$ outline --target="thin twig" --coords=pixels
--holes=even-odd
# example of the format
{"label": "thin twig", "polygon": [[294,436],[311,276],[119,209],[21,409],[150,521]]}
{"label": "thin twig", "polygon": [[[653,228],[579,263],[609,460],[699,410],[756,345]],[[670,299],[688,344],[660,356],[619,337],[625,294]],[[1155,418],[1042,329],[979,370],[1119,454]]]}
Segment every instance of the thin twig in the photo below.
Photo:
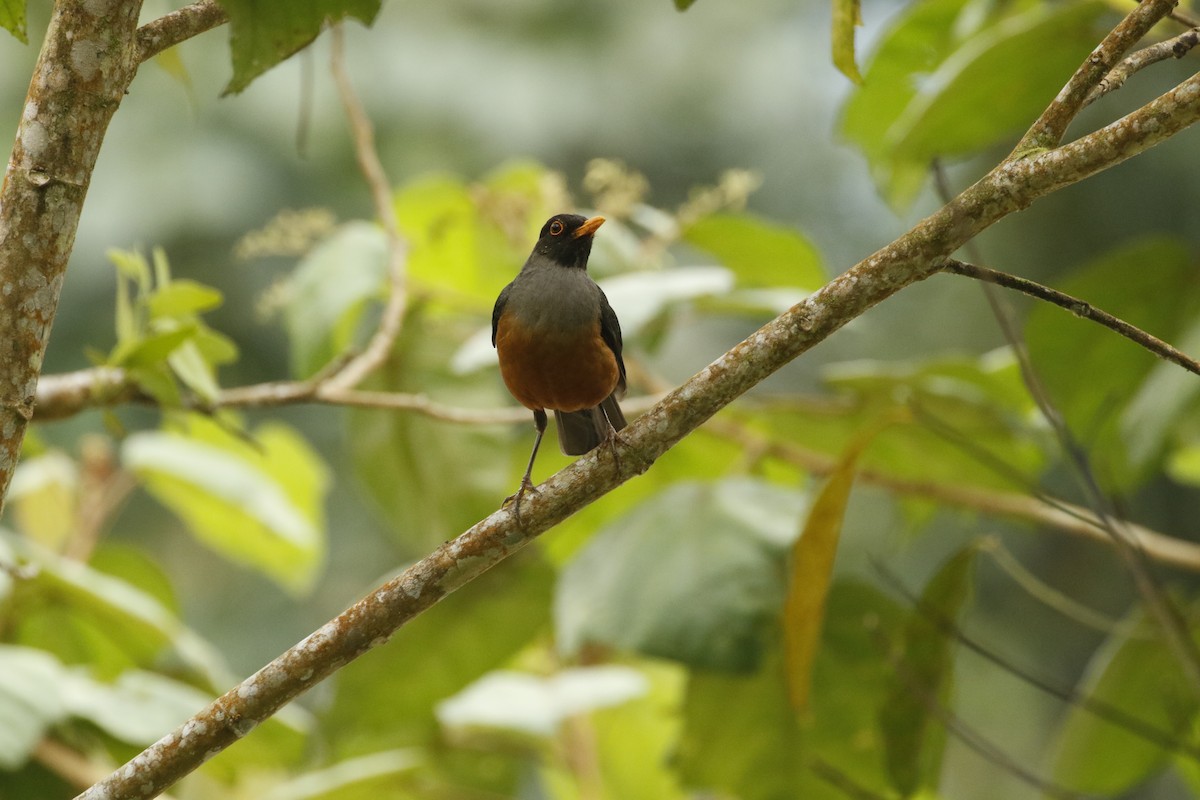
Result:
{"label": "thin twig", "polygon": [[1083,107],[1089,105],[1110,92],[1120,89],[1131,75],[1151,65],[1172,58],[1178,59],[1183,57],[1200,43],[1200,27],[1194,27],[1174,37],[1137,51],[1125,59],[1108,73],[1097,85],[1093,87],[1084,100]]}
{"label": "thin twig", "polygon": [[138,28],[136,34],[137,60],[143,62],[184,41],[207,31],[228,21],[228,16],[223,7],[215,0],[196,0],[198,1],[160,17]]}
{"label": "thin twig", "polygon": [[887,800],[895,796],[889,793],[885,795],[875,791],[861,784],[851,775],[818,756],[810,756],[804,760],[804,765],[817,777],[834,788],[846,797],[855,800]]}
{"label": "thin twig", "polygon": [[912,605],[914,609],[946,636],[953,639],[1000,669],[1032,687],[1067,704],[1079,707],[1112,724],[1169,752],[1176,752],[1195,761],[1200,761],[1200,749],[1186,741],[1177,734],[1166,731],[1107,702],[1090,697],[1074,689],[1063,689],[993,651],[965,633],[955,621],[943,614],[905,586],[898,576],[882,562],[872,559],[872,565],[886,583]]}
{"label": "thin twig", "polygon": [[[326,374],[322,373],[306,381],[272,381],[221,390],[215,399],[197,410],[266,408],[303,404],[317,404],[397,411],[410,411],[444,422],[475,425],[494,425],[528,422],[528,410],[515,407],[474,409],[448,405],[431,399],[423,394],[361,390],[328,386]],[[38,386],[35,421],[40,422],[62,420],[92,408],[110,407],[127,403],[157,404],[154,398],[139,391],[125,369],[113,367],[95,367],[74,372],[43,376]],[[622,401],[623,410],[632,415],[646,411],[661,399],[664,393],[628,398]],[[337,375],[340,367],[333,365],[327,375]]]}
{"label": "thin twig", "polygon": [[[1200,695],[1200,648],[1190,634],[1181,613],[1164,591],[1150,568],[1147,554],[1142,548],[1140,539],[1130,531],[1128,522],[1116,516],[1110,500],[1097,481],[1086,452],[1079,444],[1065,419],[1049,394],[1032,362],[1023,337],[1017,328],[1011,312],[991,284],[984,282],[981,287],[1001,331],[1017,360],[1023,382],[1042,415],[1050,425],[1079,482],[1080,487],[1101,528],[1108,536],[1128,570],[1149,614],[1159,625],[1169,646],[1183,667],[1196,692]],[[1108,315],[1118,323],[1126,324]],[[1200,86],[1195,92],[1200,95]]]}
{"label": "thin twig", "polygon": [[910,693],[917,698],[928,713],[938,721],[963,744],[993,765],[1040,791],[1043,796],[1057,798],[1061,800],[1083,800],[1083,795],[1042,778],[1027,768],[941,703],[933,687],[925,685],[918,677],[917,672],[904,657],[887,639],[883,631],[877,628],[873,632],[882,653],[889,654],[887,658],[890,667],[903,682]]}
{"label": "thin twig", "polygon": [[331,31],[332,40],[331,69],[354,140],[357,161],[371,192],[376,215],[386,234],[389,254],[389,295],[378,327],[364,350],[352,359],[339,371],[318,387],[317,393],[353,388],[386,361],[399,335],[407,303],[406,272],[407,248],[401,234],[392,201],[391,185],[376,150],[373,127],[346,71],[344,60],[343,26],[335,24]]}
{"label": "thin twig", "polygon": [[1027,279],[992,269],[956,260],[948,260],[945,269],[946,271],[1005,287],[1057,305],[1079,317],[1093,321],[1127,338],[1150,352],[1195,374],[1200,375],[1200,362],[1188,356],[1162,340],[1078,298]]}
{"label": "thin twig", "polygon": [[1089,55],[1063,88],[1017,144],[1010,159],[1034,150],[1055,147],[1061,143],[1069,125],[1083,107],[1085,99],[1093,88],[1113,69],[1127,52],[1160,20],[1174,9],[1178,0],[1144,0],[1115,27]]}
{"label": "thin twig", "polygon": [[[861,483],[876,486],[900,494],[928,499],[946,505],[1026,522],[1111,545],[1109,537],[1096,515],[1089,510],[1055,498],[1041,498],[1022,493],[904,478],[867,468],[860,471],[855,479]],[[749,427],[726,416],[708,421],[704,429],[720,436],[767,447],[771,455],[816,475],[829,475],[836,469],[837,461],[834,457],[782,441],[771,440]],[[1164,534],[1134,523],[1122,521],[1146,554],[1163,564],[1194,572],[1200,570],[1200,545]]]}

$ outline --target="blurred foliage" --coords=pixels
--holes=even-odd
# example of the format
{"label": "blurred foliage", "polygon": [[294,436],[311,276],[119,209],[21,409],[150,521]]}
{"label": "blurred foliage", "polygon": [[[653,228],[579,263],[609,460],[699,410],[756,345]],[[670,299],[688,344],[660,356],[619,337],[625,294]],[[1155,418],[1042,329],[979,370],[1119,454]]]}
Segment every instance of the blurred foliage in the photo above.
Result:
{"label": "blurred foliage", "polygon": [[[1196,691],[1148,622],[1050,653],[1030,628],[1078,630],[1021,590],[1001,589],[971,540],[986,526],[1021,541],[1022,529],[983,514],[1014,492],[1070,494],[1071,475],[1026,387],[1012,347],[966,349],[953,325],[939,353],[909,347],[899,359],[822,347],[679,444],[647,472],[443,601],[189,777],[178,797],[342,800],[445,797],[598,798],[785,798],[986,796],[976,770],[947,728],[976,744],[1024,730],[1038,758],[1019,767],[1069,791],[1149,798],[1168,780],[1200,792]],[[192,622],[213,606],[225,628],[308,630],[321,620],[303,603],[327,588],[339,607],[490,512],[518,485],[532,426],[460,423],[413,411],[316,409],[332,430],[283,410],[213,411],[224,384],[321,379],[366,344],[390,292],[388,241],[377,221],[286,209],[259,231],[241,219],[238,270],[210,270],[203,281],[175,276],[164,250],[110,252],[116,271],[113,347],[89,352],[94,364],[123,368],[157,410],[77,419],[66,440],[34,427],[10,495],[0,542],[0,800],[73,796],[57,747],[112,767],[160,737],[237,680],[238,656]],[[747,205],[763,175],[728,169],[672,206],[647,176],[617,160],[592,159],[573,199],[568,175],[530,159],[506,161],[476,179],[446,169],[410,176],[394,187],[391,206],[406,243],[403,329],[388,358],[361,387],[473,411],[511,406],[495,371],[488,316],[497,293],[520,267],[543,220],[568,207],[607,215],[589,264],[623,323],[632,396],[654,394],[822,284],[830,272],[815,233]],[[1100,0],[914,0],[898,11],[859,76],[853,34],[873,6],[833,2],[833,61],[851,80],[840,131],[861,152],[882,195],[897,210],[916,202],[932,161],[1004,147],[1032,120],[1114,17]],[[1115,335],[1049,305],[1033,308],[1023,328],[1033,365],[1100,479],[1132,517],[1148,516],[1177,535],[1176,506],[1191,525],[1200,470],[1197,382]],[[1060,288],[1193,352],[1200,346],[1195,246],[1163,233],[1128,242],[1077,267]],[[221,0],[231,16],[232,93],[312,40],[327,19],[374,20],[380,5],[372,0],[326,0],[296,5]],[[1026,648],[1056,683],[1120,709],[1135,725],[1050,699],[1022,708],[996,688],[1003,672],[971,670],[953,635],[955,627],[982,627],[997,650]],[[255,336],[280,338],[289,348],[266,378],[246,363],[255,349],[216,330],[223,304],[252,307],[236,278],[266,262],[285,273],[256,304],[275,315]],[[1046,565],[1060,590],[1123,582],[1095,547],[1046,535]],[[338,543],[372,524],[379,540],[353,571],[339,563]],[[0,25],[24,38],[24,3],[0,0]],[[1195,629],[1194,582],[1180,578],[1170,589]],[[548,446],[535,467],[541,477],[567,462]],[[993,798],[1029,797],[1046,787],[1005,789],[997,779]],[[951,510],[946,495],[973,497],[974,516]],[[923,319],[881,335],[905,345]],[[864,565],[866,554],[886,554],[888,579]],[[989,774],[1009,781],[1017,770],[997,756]],[[1088,598],[1122,610],[1128,593]],[[676,21],[682,26],[721,1],[709,0]],[[912,586],[913,602],[897,596],[895,579]]]}

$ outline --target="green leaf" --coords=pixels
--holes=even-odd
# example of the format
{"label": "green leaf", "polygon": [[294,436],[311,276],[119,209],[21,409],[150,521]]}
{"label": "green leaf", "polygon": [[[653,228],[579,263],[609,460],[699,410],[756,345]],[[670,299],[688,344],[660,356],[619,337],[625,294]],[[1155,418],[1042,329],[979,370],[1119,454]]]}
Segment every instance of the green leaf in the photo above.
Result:
{"label": "green leaf", "polygon": [[165,360],[182,344],[194,336],[198,327],[193,323],[170,330],[149,334],[144,337],[120,342],[109,357],[109,366],[146,367],[156,365]]}
{"label": "green leaf", "polygon": [[129,667],[150,667],[168,652],[198,678],[213,686],[227,684],[229,675],[212,648],[180,622],[178,618],[154,596],[120,578],[100,572],[76,560],[62,558],[17,539],[15,551],[37,569],[33,578],[14,583],[11,605],[0,607],[0,626],[12,631],[16,641],[54,653],[63,662],[87,664],[100,677],[113,677]]}
{"label": "green leaf", "polygon": [[305,256],[296,269],[290,281],[290,298],[284,317],[291,345],[292,375],[302,378],[311,376],[364,339],[361,323],[368,303],[382,297],[387,282],[388,256],[388,240],[379,226],[362,222],[353,222],[342,226]]}
{"label": "green leaf", "polygon": [[261,74],[305,47],[313,41],[327,23],[353,17],[367,25],[372,24],[380,6],[380,0],[304,0],[300,2],[278,3],[273,0],[219,0],[230,17],[230,40],[234,75],[224,90],[226,94],[240,92]]}
{"label": "green leaf", "polygon": [[861,84],[863,80],[855,61],[855,28],[862,25],[860,0],[833,0],[832,43],[832,57],[835,67],[854,83]]}
{"label": "green leaf", "polygon": [[815,756],[849,776],[876,796],[889,796],[891,783],[886,773],[883,737],[880,728],[880,713],[895,679],[894,670],[881,650],[880,641],[898,636],[904,621],[902,611],[894,602],[872,587],[859,582],[837,579],[831,588],[826,603],[826,618],[820,646],[814,668],[810,713],[804,728],[807,746]]}
{"label": "green leaf", "polygon": [[[528,224],[515,224],[509,234],[486,216],[477,201],[481,193],[456,176],[430,175],[409,183],[398,191],[395,198],[397,219],[409,243],[408,275],[419,285],[490,304],[505,284],[512,279],[527,255],[537,232],[527,233]],[[490,191],[495,193],[490,202],[502,207],[505,202],[520,198],[517,208],[537,204],[529,196],[529,189],[513,179],[513,173],[503,173],[495,177]],[[527,216],[517,218],[516,223],[528,222]]]}
{"label": "green leaf", "polygon": [[[1173,363],[1159,360],[1151,370],[1125,408],[1120,421],[1121,436],[1128,444],[1129,458],[1136,469],[1143,469],[1156,464],[1179,430],[1180,422],[1195,418],[1193,408],[1200,391],[1200,383],[1194,374]],[[1178,349],[1185,353],[1200,353],[1200,321],[1193,321],[1177,342]]]}
{"label": "green leaf", "polygon": [[[369,753],[384,747],[429,743],[438,735],[434,707],[492,669],[502,665],[549,624],[548,611],[554,572],[546,563],[531,553],[515,556],[449,596],[403,627],[388,644],[341,670],[336,679],[336,698],[322,716],[322,731],[339,757]],[[403,676],[404,691],[395,691],[397,676]]]}
{"label": "green leaf", "polygon": [[913,5],[884,37],[866,72],[864,82],[845,106],[841,132],[863,149],[881,193],[897,209],[907,208],[919,193],[934,158],[972,153],[1017,132],[1040,112],[1095,44],[1094,23],[1107,6],[1102,0],[1081,0],[1052,4],[989,4],[987,8],[967,0],[924,0]]}
{"label": "green leaf", "polygon": [[26,0],[0,0],[0,26],[8,31],[23,44],[28,44],[26,21]]}
{"label": "green leaf", "polygon": [[[623,334],[628,339],[632,339],[671,306],[686,300],[724,296],[734,288],[734,276],[729,270],[719,267],[681,267],[661,270],[632,272],[606,279],[600,282],[612,306],[618,313]],[[488,345],[490,349],[490,328]]]}
{"label": "green leaf", "polygon": [[262,795],[262,800],[382,800],[393,797],[411,797],[403,788],[406,784],[405,779],[428,759],[423,752],[414,748],[386,750],[344,760],[322,769],[307,772],[269,789]]}
{"label": "green leaf", "polygon": [[[1095,473],[1118,487],[1128,488],[1143,478],[1150,463],[1146,454],[1160,450],[1126,438],[1126,432],[1138,433],[1126,408],[1158,363],[1154,357],[1135,343],[1053,306],[1038,304],[1030,314],[1025,331],[1031,358],[1052,401],[1061,412],[1077,441],[1085,443]],[[1174,341],[1195,308],[1194,294],[1183,290],[1194,283],[1195,264],[1186,246],[1174,239],[1154,238],[1127,245],[1085,266],[1059,288],[1167,341]]]}
{"label": "green leaf", "polygon": [[693,5],[696,0],[674,0],[675,5],[678,11],[685,11]]}
{"label": "green leaf", "polygon": [[197,538],[229,559],[254,567],[290,591],[300,594],[310,588],[318,573],[326,549],[322,506],[328,483],[328,471],[319,458],[295,432],[280,423],[267,423],[255,432],[253,445],[219,428],[216,424],[192,415],[184,432],[151,432],[134,434],[125,441],[122,460],[142,479],[148,491],[184,520]]}
{"label": "green leaf", "polygon": [[786,547],[795,536],[804,501],[799,492],[785,490],[757,480],[736,479],[710,483],[680,483],[663,490],[632,511],[599,531],[564,570],[555,600],[557,641],[564,652],[573,653],[593,642],[653,656],[674,659],[690,665],[734,671],[754,669],[762,654],[767,623],[775,618],[785,593],[780,569]]}
{"label": "green leaf", "polygon": [[8,506],[14,515],[18,527],[26,537],[53,551],[60,551],[76,528],[76,508],[79,477],[77,464],[61,451],[53,450],[38,456],[22,459],[13,476],[8,495]]}
{"label": "green leaf", "polygon": [[[1187,739],[1200,709],[1200,701],[1170,647],[1160,639],[1151,625],[1142,624],[1133,637],[1113,636],[1096,652],[1081,683],[1083,693],[1161,731],[1168,740]],[[1057,736],[1052,781],[1082,794],[1112,796],[1123,794],[1165,765],[1168,754],[1160,745],[1093,714],[1077,704],[1071,708]]]}
{"label": "green leaf", "polygon": [[966,42],[923,81],[916,95],[887,135],[902,158],[927,163],[937,157],[971,153],[1019,131],[1042,110],[1096,44],[1095,21],[1109,7],[1104,0],[1077,0],[1068,3],[1038,6],[997,23]]}
{"label": "green leaf", "polygon": [[1167,465],[1167,471],[1171,478],[1181,484],[1200,487],[1200,443],[1193,443],[1181,447],[1173,453]]}
{"label": "green leaf", "polygon": [[135,251],[125,251],[111,248],[106,254],[117,270],[119,275],[131,281],[140,294],[147,294],[151,289],[152,281],[150,265],[142,253]]}
{"label": "green leaf", "polygon": [[136,367],[128,367],[127,372],[138,388],[153,398],[163,409],[177,409],[182,407],[183,403],[182,393],[173,373],[165,363],[156,363],[151,365]]}
{"label": "green leaf", "polygon": [[897,656],[899,663],[890,682],[890,691],[880,714],[880,724],[884,738],[888,774],[895,789],[905,796],[911,796],[921,788],[936,789],[945,742],[945,727],[930,709],[933,702],[945,702],[951,690],[953,673],[953,642],[943,627],[953,622],[970,595],[971,581],[977,547],[969,546],[948,559],[930,581],[922,595],[919,607],[911,611],[900,641]]}
{"label": "green leaf", "polygon": [[789,228],[770,223],[748,214],[721,213],[705,217],[688,227],[683,234],[684,241],[714,256],[738,275],[739,284],[759,287],[796,286],[808,290],[816,289],[826,281],[824,271],[818,251],[804,236]]}
{"label": "green leaf", "polygon": [[124,671],[112,684],[94,681],[81,672],[74,672],[60,688],[71,715],[90,721],[114,737],[129,744],[143,747],[157,741],[164,733],[174,729],[212,701],[211,696],[191,686],[154,673],[140,670]]}
{"label": "green leaf", "polygon": [[822,378],[838,394],[825,405],[809,410],[803,407],[775,412],[764,422],[771,436],[837,457],[863,428],[879,418],[905,410],[913,412],[911,422],[895,422],[882,431],[862,458],[862,468],[901,478],[989,488],[1024,488],[1024,484],[996,471],[978,452],[1003,453],[1006,464],[1033,481],[1045,465],[1044,431],[1030,423],[1032,405],[1021,379],[1019,369],[1010,351],[1003,348],[978,358],[942,357],[916,361],[885,362],[870,360],[837,363],[822,370]]}
{"label": "green leaf", "polygon": [[219,307],[223,300],[222,293],[215,289],[191,280],[184,279],[172,281],[165,285],[161,285],[145,299],[152,319],[185,317]]}
{"label": "green leaf", "polygon": [[32,648],[0,645],[0,720],[5,721],[0,727],[0,769],[14,770],[23,764],[43,737],[49,727],[60,721],[67,714],[60,686],[66,674],[60,662],[47,653]]}
{"label": "green leaf", "polygon": [[783,677],[782,654],[778,648],[766,650],[757,671],[744,675],[698,670],[691,671],[683,704],[684,729],[677,758],[684,785],[746,800],[773,800],[777,798],[803,797],[815,800],[833,799],[838,795],[821,789],[805,772],[801,730],[791,709]]}
{"label": "green leaf", "polygon": [[436,714],[442,725],[450,729],[498,728],[516,731],[532,736],[549,738],[555,735],[564,721],[572,716],[627,702],[645,694],[648,688],[646,679],[636,670],[618,664],[564,669],[546,677],[510,670],[498,670],[485,675],[456,694],[438,704]]}
{"label": "green leaf", "polygon": [[227,336],[201,324],[192,341],[199,350],[202,357],[209,365],[216,366],[236,362],[239,353],[237,345]]}
{"label": "green leaf", "polygon": [[618,705],[594,711],[588,719],[595,736],[597,757],[608,796],[625,800],[684,800],[695,796],[684,791],[673,765],[681,731],[681,709],[687,673],[684,669],[666,662],[644,661],[635,663],[648,685],[648,691],[642,696]]}
{"label": "green leaf", "polygon": [[881,189],[904,186],[906,194],[915,193],[926,177],[929,165],[920,163],[910,166],[897,157],[888,138],[888,131],[916,95],[921,80],[937,66],[957,45],[962,34],[957,19],[971,0],[925,0],[909,5],[882,39],[868,66],[864,80],[845,105],[841,125],[842,134],[862,149],[872,170],[872,174]]}
{"label": "green leaf", "polygon": [[776,639],[766,650],[758,671],[744,675],[692,670],[683,705],[684,727],[676,758],[685,785],[750,800],[802,797],[813,800],[845,798],[843,791],[817,778],[806,766],[815,757],[847,775],[866,790],[863,796],[887,796],[877,718],[878,708],[887,687],[888,669],[873,638],[894,629],[898,615],[896,607],[878,592],[862,584],[837,581],[829,593],[822,641],[815,664],[810,716],[801,727],[789,703],[781,643]]}
{"label": "green leaf", "polygon": [[214,403],[221,391],[216,379],[215,371],[206,360],[194,340],[184,342],[168,356],[168,362],[175,375],[202,400],[208,403]]}

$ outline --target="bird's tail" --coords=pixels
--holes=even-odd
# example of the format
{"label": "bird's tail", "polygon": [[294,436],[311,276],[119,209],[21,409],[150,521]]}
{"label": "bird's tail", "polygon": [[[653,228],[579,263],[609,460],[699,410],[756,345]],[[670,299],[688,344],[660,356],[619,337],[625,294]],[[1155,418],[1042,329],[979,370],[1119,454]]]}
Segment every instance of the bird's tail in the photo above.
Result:
{"label": "bird's tail", "polygon": [[590,451],[600,444],[605,438],[610,423],[615,431],[623,429],[627,424],[614,392],[602,402],[598,408],[574,412],[555,412],[555,416],[560,447],[565,455],[581,455]]}

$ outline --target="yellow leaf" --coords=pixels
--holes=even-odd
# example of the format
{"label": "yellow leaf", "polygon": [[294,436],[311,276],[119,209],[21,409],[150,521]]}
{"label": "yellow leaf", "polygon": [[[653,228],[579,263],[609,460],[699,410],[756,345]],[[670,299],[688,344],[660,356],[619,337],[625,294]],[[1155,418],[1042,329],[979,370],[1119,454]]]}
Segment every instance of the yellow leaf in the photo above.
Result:
{"label": "yellow leaf", "polygon": [[889,416],[876,425],[867,428],[851,442],[810,509],[802,534],[793,546],[791,557],[791,572],[783,611],[785,672],[789,698],[794,711],[799,715],[807,713],[813,666],[823,627],[825,607],[845,513],[860,456],[882,429],[895,420]]}
{"label": "yellow leaf", "polygon": [[860,0],[833,0],[832,31],[832,55],[834,66],[856,84],[861,84],[863,80],[855,61],[855,27],[862,24]]}

